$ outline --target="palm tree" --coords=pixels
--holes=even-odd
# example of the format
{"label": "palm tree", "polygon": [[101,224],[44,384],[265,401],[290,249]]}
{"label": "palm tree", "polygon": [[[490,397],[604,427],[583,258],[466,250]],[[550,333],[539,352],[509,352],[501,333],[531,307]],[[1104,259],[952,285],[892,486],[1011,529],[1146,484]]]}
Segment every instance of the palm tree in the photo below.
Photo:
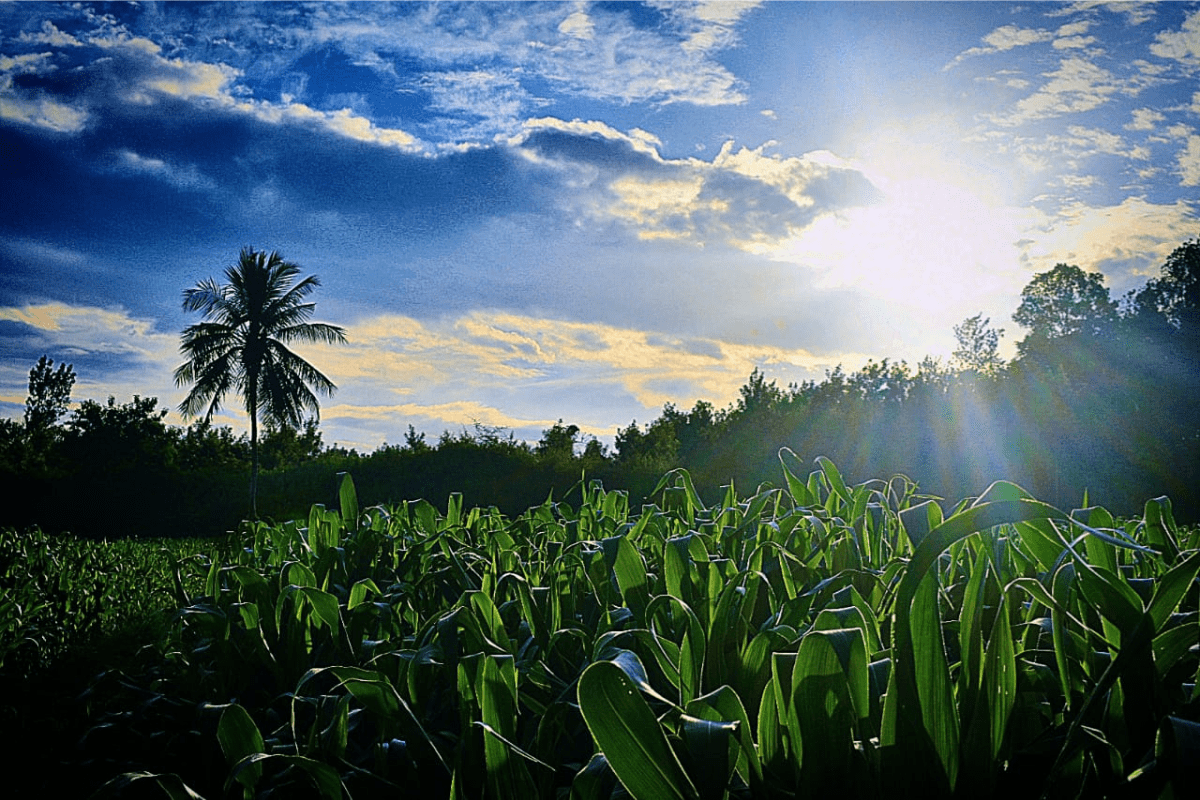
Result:
{"label": "palm tree", "polygon": [[298,427],[306,410],[319,416],[319,404],[314,389],[329,397],[337,387],[324,375],[284,345],[294,342],[346,343],[344,329],[334,325],[307,322],[315,305],[304,300],[320,283],[314,275],[294,283],[301,270],[275,252],[268,254],[244,247],[237,264],[225,268],[228,284],[220,285],[210,278],[183,292],[183,310],[203,312],[204,321],[187,327],[182,333],[181,351],[189,360],[174,371],[176,386],[195,384],[178,408],[185,418],[199,416],[204,410],[204,419],[209,422],[230,388],[242,395],[250,418],[252,465],[250,494],[252,516],[257,516],[256,497],[259,466],[258,437],[259,414],[269,423]]}

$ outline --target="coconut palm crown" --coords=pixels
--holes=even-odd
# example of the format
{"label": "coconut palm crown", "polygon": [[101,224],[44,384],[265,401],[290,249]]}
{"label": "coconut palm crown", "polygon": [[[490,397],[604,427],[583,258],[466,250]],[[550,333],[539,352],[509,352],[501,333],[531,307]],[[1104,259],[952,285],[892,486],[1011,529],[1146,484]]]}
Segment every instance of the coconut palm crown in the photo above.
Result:
{"label": "coconut palm crown", "polygon": [[193,385],[178,409],[186,417],[202,416],[210,421],[231,389],[241,395],[250,418],[252,463],[251,486],[251,512],[256,516],[256,496],[259,465],[258,442],[258,420],[298,428],[306,411],[319,417],[319,405],[315,391],[330,397],[336,388],[332,381],[285,345],[294,342],[346,343],[342,327],[309,321],[315,305],[304,300],[320,283],[314,275],[295,282],[301,270],[276,252],[266,253],[244,248],[237,263],[225,269],[226,284],[219,284],[210,278],[183,292],[183,310],[202,312],[204,321],[188,326],[182,333],[181,351],[188,360],[174,371],[176,386]]}

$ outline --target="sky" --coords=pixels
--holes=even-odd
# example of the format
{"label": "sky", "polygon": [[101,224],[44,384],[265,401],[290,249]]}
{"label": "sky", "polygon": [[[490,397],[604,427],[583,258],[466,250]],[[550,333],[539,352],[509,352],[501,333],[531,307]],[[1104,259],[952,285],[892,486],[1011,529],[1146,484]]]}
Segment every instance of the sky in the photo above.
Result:
{"label": "sky", "polygon": [[[782,387],[882,359],[951,358],[954,325],[980,312],[1004,332],[1000,352],[1010,358],[1023,332],[1010,318],[1029,279],[1061,262],[1103,272],[1114,299],[1145,283],[1174,248],[1200,234],[1200,3],[242,3],[0,3],[0,416],[21,417],[30,368],[42,354],[74,366],[74,400],[149,397],[174,410],[188,390],[173,381],[182,328],[201,319],[181,307],[184,289],[223,274],[245,246],[278,253],[321,281],[313,319],[345,327],[348,344],[294,347],[340,387],[320,410],[324,442],[364,450],[403,442],[408,425],[430,437],[488,425],[532,442],[559,419],[609,443],[618,427],[657,418],[668,401],[685,411],[701,398],[724,408],[756,367]],[[214,422],[248,429],[239,398],[229,397]]]}

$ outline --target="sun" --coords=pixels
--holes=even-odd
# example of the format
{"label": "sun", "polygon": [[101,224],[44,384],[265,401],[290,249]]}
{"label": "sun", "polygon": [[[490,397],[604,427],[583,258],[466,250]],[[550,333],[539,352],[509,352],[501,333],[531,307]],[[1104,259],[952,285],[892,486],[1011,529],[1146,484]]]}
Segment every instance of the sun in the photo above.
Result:
{"label": "sun", "polygon": [[914,328],[937,326],[949,332],[949,325],[981,310],[1006,317],[1026,278],[1020,260],[1019,244],[1032,223],[1029,212],[1006,205],[984,173],[934,147],[913,143],[877,148],[869,156],[845,160],[842,165],[862,172],[880,192],[877,203],[822,214],[788,243],[777,256],[814,272],[818,288],[844,288],[879,301],[880,312]]}

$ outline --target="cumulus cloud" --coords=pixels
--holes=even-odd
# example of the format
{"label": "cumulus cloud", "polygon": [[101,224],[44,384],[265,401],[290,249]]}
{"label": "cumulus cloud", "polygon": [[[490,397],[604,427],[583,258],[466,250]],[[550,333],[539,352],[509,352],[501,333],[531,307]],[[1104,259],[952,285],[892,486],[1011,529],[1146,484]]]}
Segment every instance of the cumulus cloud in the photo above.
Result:
{"label": "cumulus cloud", "polygon": [[1109,71],[1088,60],[1078,57],[1062,59],[1058,69],[1043,75],[1049,80],[1036,92],[1018,102],[1011,113],[993,117],[998,124],[1010,126],[1046,118],[1089,111],[1104,105],[1113,96],[1127,87]]}
{"label": "cumulus cloud", "polygon": [[1128,24],[1134,26],[1139,25],[1153,18],[1155,13],[1154,7],[1156,3],[1152,0],[1079,0],[1057,7],[1052,7],[1044,12],[1047,17],[1059,17],[1090,13],[1100,9],[1106,10],[1114,14],[1124,15]]}
{"label": "cumulus cloud", "polygon": [[70,134],[83,130],[88,120],[88,115],[85,111],[43,96],[24,96],[4,95],[0,87],[0,119],[7,120],[59,133]]}
{"label": "cumulus cloud", "polygon": [[1189,12],[1178,31],[1162,31],[1155,35],[1155,41],[1150,47],[1151,52],[1160,57],[1175,60],[1192,67],[1200,66],[1200,10]]}
{"label": "cumulus cloud", "polygon": [[1098,42],[1095,36],[1070,36],[1066,37],[1057,38],[1052,42],[1052,47],[1059,50],[1084,49]]}
{"label": "cumulus cloud", "polygon": [[44,20],[39,32],[24,31],[17,37],[17,41],[24,43],[43,44],[59,47],[79,47],[84,45],[77,38],[58,29],[56,25],[50,20]]}
{"label": "cumulus cloud", "polygon": [[528,123],[524,134],[510,141],[525,157],[563,172],[571,186],[589,189],[561,200],[586,217],[618,221],[631,227],[642,240],[669,239],[700,245],[723,243],[753,253],[765,253],[809,223],[819,211],[873,202],[877,191],[861,172],[831,154],[820,152],[798,157],[783,157],[767,153],[773,141],[756,148],[738,147],[728,140],[710,162],[697,158],[665,159],[659,155],[655,138],[636,130],[628,135],[599,122],[565,122],[547,118]]}
{"label": "cumulus cloud", "polygon": [[61,133],[75,133],[83,129],[89,119],[86,110],[59,100],[42,91],[17,88],[16,77],[24,75],[44,75],[55,71],[57,67],[50,52],[38,52],[9,56],[0,54],[0,119]]}
{"label": "cumulus cloud", "polygon": [[1157,204],[1134,196],[1114,205],[1096,206],[1080,203],[1068,205],[1044,222],[1036,237],[1027,243],[1023,260],[1033,272],[1045,272],[1061,261],[1089,269],[1098,269],[1109,278],[1108,284],[1116,296],[1143,283],[1145,278],[1156,274],[1168,254],[1195,234],[1195,207],[1183,201],[1167,204]]}
{"label": "cumulus cloud", "polygon": [[1180,184],[1184,186],[1200,186],[1200,136],[1192,135],[1187,138],[1185,149],[1180,151],[1178,158],[1178,170],[1180,177]]}
{"label": "cumulus cloud", "polygon": [[1147,131],[1152,131],[1156,129],[1158,123],[1163,122],[1167,117],[1160,112],[1153,109],[1145,108],[1139,108],[1132,111],[1132,121],[1124,126],[1127,130]]}

